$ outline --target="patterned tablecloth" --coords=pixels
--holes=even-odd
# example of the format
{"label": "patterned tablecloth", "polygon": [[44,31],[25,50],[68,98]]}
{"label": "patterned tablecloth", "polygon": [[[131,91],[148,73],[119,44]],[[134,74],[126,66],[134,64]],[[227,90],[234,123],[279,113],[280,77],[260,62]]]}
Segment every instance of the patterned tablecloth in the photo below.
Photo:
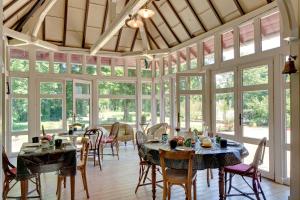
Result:
{"label": "patterned tablecloth", "polygon": [[[54,172],[57,171],[59,175],[70,176],[76,175],[76,148],[71,144],[67,144],[63,147],[59,149],[55,149],[55,147],[51,147],[44,149],[40,146],[32,146],[35,144],[29,143],[24,143],[17,158],[17,180],[24,180],[32,177],[38,173]],[[32,152],[27,150],[31,148]]]}
{"label": "patterned tablecloth", "polygon": [[[193,169],[197,170],[201,170],[209,168],[217,168],[241,163],[242,159],[249,154],[246,148],[241,144],[235,142],[235,145],[227,146],[227,148],[222,148],[217,144],[213,144],[212,148],[207,148],[201,147],[199,143],[196,143],[195,147],[193,148],[184,147],[180,146],[175,149],[180,150],[195,150],[195,157],[193,163]],[[159,165],[159,149],[163,149],[170,150],[169,144],[155,143],[146,143],[139,149],[139,153],[144,159],[149,161],[154,164]],[[188,165],[188,161],[182,161],[170,162],[166,161],[166,165],[172,168],[177,169],[187,169]]]}

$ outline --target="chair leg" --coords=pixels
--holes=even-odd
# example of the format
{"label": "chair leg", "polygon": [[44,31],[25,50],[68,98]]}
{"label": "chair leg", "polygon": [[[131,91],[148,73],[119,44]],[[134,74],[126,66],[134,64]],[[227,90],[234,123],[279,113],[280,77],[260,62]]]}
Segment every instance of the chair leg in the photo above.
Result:
{"label": "chair leg", "polygon": [[96,166],[96,149],[94,149],[93,152],[94,166]]}
{"label": "chair leg", "polygon": [[167,189],[168,195],[167,193],[168,199],[169,200],[171,199],[171,186],[168,182],[167,184]]}
{"label": "chair leg", "polygon": [[63,179],[64,188],[66,188],[66,175]]}
{"label": "chair leg", "polygon": [[167,186],[167,182],[164,181],[163,184],[163,199],[161,200],[166,200],[167,196],[167,190],[168,190]]}
{"label": "chair leg", "polygon": [[210,170],[209,169],[205,170],[207,171],[207,178],[206,176],[207,180],[207,186],[210,187]]}
{"label": "chair leg", "polygon": [[210,173],[211,177],[209,178],[213,179],[213,172],[211,168],[209,168]]}
{"label": "chair leg", "polygon": [[7,195],[9,187],[9,181],[6,179],[5,178],[3,185],[3,199],[5,200],[7,197]]}
{"label": "chair leg", "polygon": [[57,189],[57,200],[60,200],[61,196],[61,184],[63,177],[59,176],[58,175]]}
{"label": "chair leg", "polygon": [[256,184],[256,180],[254,177],[252,181],[253,189],[253,190],[255,194],[257,200],[260,200],[258,189]]}
{"label": "chair leg", "polygon": [[226,172],[224,173],[225,179],[224,183],[226,184],[224,184],[225,190],[225,198],[226,200],[227,190],[227,180],[228,182],[227,177],[228,173]]}
{"label": "chair leg", "polygon": [[82,175],[82,177],[84,188],[86,192],[87,198],[89,198],[88,186],[87,185],[86,170],[84,169],[82,170],[80,170]]}
{"label": "chair leg", "polygon": [[112,155],[114,158],[114,153],[113,144],[111,144]]}
{"label": "chair leg", "polygon": [[100,150],[98,146],[97,152],[99,164],[100,170],[102,170],[101,162],[100,155]]}
{"label": "chair leg", "polygon": [[190,183],[186,184],[185,186],[187,189],[187,199],[190,200],[191,200],[191,191],[192,187],[191,187]]}
{"label": "chair leg", "polygon": [[138,183],[135,190],[135,194],[136,194],[141,182],[142,178],[143,178],[144,170],[143,166],[140,165],[139,174]]}
{"label": "chair leg", "polygon": [[148,165],[145,173],[144,176],[143,184],[144,184],[147,178],[148,174],[149,171],[151,166],[149,165]]}
{"label": "chair leg", "polygon": [[119,144],[120,143],[116,142],[116,153],[119,161]]}
{"label": "chair leg", "polygon": [[257,179],[257,184],[261,193],[262,193],[263,199],[266,200],[266,198],[261,186],[261,185]]}
{"label": "chair leg", "polygon": [[231,190],[232,186],[232,178],[233,176],[230,172],[229,177],[229,187],[227,195],[228,194],[229,194]]}
{"label": "chair leg", "polygon": [[196,200],[197,198],[197,192],[196,187],[197,189],[196,185],[197,186],[196,182],[196,178],[193,183],[193,199]]}

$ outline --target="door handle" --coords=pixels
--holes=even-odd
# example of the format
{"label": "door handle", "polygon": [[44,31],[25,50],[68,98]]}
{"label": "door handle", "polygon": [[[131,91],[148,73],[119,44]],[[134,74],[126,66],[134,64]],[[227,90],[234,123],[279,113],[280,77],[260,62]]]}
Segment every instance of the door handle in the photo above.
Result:
{"label": "door handle", "polygon": [[241,127],[242,123],[242,118],[243,120],[242,115],[243,114],[239,114],[239,123]]}

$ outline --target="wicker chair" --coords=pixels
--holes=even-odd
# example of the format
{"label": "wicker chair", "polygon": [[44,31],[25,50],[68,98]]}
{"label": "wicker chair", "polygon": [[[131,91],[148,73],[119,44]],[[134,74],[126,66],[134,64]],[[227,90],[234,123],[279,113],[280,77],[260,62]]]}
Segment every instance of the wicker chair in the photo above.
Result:
{"label": "wicker chair", "polygon": [[157,124],[151,127],[147,130],[147,138],[150,139],[154,139],[156,137],[161,138],[162,134],[166,133],[168,125],[167,123],[160,123],[158,124]]}
{"label": "wicker chair", "polygon": [[[4,147],[2,147],[2,166],[4,177],[3,189],[3,193],[2,195],[4,200],[8,198],[20,198],[18,197],[9,197],[7,196],[9,192],[18,182],[16,179],[17,168],[10,162],[5,151]],[[38,195],[31,198],[41,198],[41,185],[40,176],[39,174],[34,177],[34,180],[30,179],[29,180],[33,183],[35,184]],[[14,180],[14,185],[13,183],[11,187],[10,185]]]}
{"label": "wicker chair", "polygon": [[[232,166],[228,166],[224,168],[225,176],[225,181],[226,179],[225,185],[226,197],[233,196],[243,196],[247,197],[251,199],[250,195],[255,195],[256,199],[260,200],[260,194],[262,194],[263,199],[266,200],[264,193],[260,184],[261,180],[261,173],[258,168],[258,166],[262,164],[264,156],[266,143],[266,138],[263,138],[260,142],[257,149],[256,150],[255,155],[253,161],[250,165],[244,164],[243,163]],[[253,193],[246,193],[242,191],[236,187],[232,185],[232,179],[234,175],[240,175],[242,178],[253,191]],[[252,186],[246,181],[245,177],[250,177],[252,180]],[[232,188],[236,190],[239,194],[230,194],[230,192]],[[227,184],[226,184],[229,180],[229,184],[228,193],[227,190]],[[227,181],[227,175],[229,172],[229,178]]]}
{"label": "wicker chair", "polygon": [[[106,155],[110,155],[114,156],[117,155],[118,161],[119,159],[119,147],[118,136],[120,124],[119,122],[115,122],[112,126],[109,136],[106,138],[102,138],[102,140],[100,142],[100,147],[102,159],[103,159],[104,152],[104,148],[105,148],[107,144],[110,144],[111,150],[112,150],[112,154],[104,154]],[[116,149],[116,154],[114,152],[114,146]]]}
{"label": "wicker chair", "polygon": [[[177,185],[181,186],[185,189],[186,197],[187,200],[191,200],[192,196],[192,184],[193,186],[193,192],[194,200],[196,200],[196,185],[197,171],[196,171],[192,169],[193,163],[193,158],[196,152],[192,151],[172,151],[160,150],[160,163],[162,171],[163,177],[163,181],[164,185],[163,190],[163,200],[165,200],[168,195],[168,199],[171,199],[171,188],[173,185]],[[166,160],[167,160],[171,162],[173,161],[180,160],[184,160],[188,161],[188,169],[172,169],[167,167],[165,161]]]}

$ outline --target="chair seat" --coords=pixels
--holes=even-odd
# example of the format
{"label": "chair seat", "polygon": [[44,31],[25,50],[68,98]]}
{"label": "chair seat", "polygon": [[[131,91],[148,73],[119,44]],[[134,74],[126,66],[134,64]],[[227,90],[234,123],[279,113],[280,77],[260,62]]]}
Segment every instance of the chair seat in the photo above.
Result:
{"label": "chair seat", "polygon": [[103,139],[102,138],[101,143],[113,143],[114,142],[114,138],[110,137],[108,137]]}
{"label": "chair seat", "polygon": [[12,174],[16,175],[17,173],[17,168],[11,168],[10,171]]}
{"label": "chair seat", "polygon": [[255,171],[252,169],[249,171],[248,171],[251,167],[250,165],[241,163],[241,164],[234,165],[232,166],[228,166],[224,167],[224,171],[227,172],[237,174],[241,174],[245,175],[247,172],[247,174],[251,174]]}
{"label": "chair seat", "polygon": [[[166,169],[166,172],[168,181],[175,183],[185,183],[187,179],[188,175],[188,171],[187,170],[171,169]],[[193,170],[192,179],[194,180],[196,176],[197,172],[196,170]]]}

